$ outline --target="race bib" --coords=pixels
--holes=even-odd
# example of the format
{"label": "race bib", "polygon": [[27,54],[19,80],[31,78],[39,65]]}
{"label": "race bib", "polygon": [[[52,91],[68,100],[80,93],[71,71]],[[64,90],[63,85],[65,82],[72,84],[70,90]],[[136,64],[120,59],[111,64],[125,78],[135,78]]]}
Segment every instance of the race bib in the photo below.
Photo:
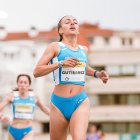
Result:
{"label": "race bib", "polygon": [[15,118],[28,119],[32,119],[33,117],[33,105],[31,104],[25,104],[27,105],[20,104],[16,104],[15,107]]}
{"label": "race bib", "polygon": [[80,62],[80,63],[73,68],[74,67],[62,67],[61,76],[61,81],[65,81],[66,83],[66,81],[71,82],[81,82],[85,81],[85,63],[84,62]]}

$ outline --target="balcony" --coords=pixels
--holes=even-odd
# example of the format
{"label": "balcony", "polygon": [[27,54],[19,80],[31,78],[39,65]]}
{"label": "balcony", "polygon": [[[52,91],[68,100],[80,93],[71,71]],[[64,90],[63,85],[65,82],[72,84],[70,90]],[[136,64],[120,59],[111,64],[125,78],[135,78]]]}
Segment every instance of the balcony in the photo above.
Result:
{"label": "balcony", "polygon": [[98,107],[100,106],[94,106],[96,107],[92,107],[90,113],[90,121],[95,122],[140,122],[140,106],[102,106]]}
{"label": "balcony", "polygon": [[101,80],[99,79],[92,78],[92,79],[90,78],[87,82],[86,90],[88,93],[89,94],[130,94],[134,93],[136,94],[140,94],[140,77],[122,77],[118,78],[110,78],[107,84],[103,84]]}
{"label": "balcony", "polygon": [[88,56],[89,56],[89,61],[90,65],[97,66],[115,65],[129,65],[140,64],[140,57],[139,59],[140,53],[140,48],[124,48],[114,49],[108,48],[104,48],[102,49],[98,49],[100,50],[95,49],[90,52]]}

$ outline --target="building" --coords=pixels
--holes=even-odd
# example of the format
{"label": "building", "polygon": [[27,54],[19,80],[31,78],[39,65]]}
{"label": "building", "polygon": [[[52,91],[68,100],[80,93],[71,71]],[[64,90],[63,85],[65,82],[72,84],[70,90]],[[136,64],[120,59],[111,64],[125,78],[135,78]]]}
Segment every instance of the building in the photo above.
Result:
{"label": "building", "polygon": [[[86,23],[80,25],[80,30],[81,34],[78,38],[79,43],[88,46],[89,50],[89,64],[93,67],[99,70],[105,70],[109,73],[110,77],[109,83],[105,85],[101,83],[101,81],[92,77],[87,77],[87,81],[86,88],[91,104],[90,123],[101,123],[105,132],[110,134],[133,133],[140,133],[140,68],[140,32],[130,31],[118,31],[106,29],[102,29],[97,25],[93,25]],[[7,33],[7,36],[5,38],[1,38],[0,45],[0,57],[2,61],[0,61],[0,73],[1,81],[0,85],[5,88],[0,89],[1,93],[6,93],[15,86],[15,79],[17,74],[22,72],[32,74],[33,69],[37,61],[41,55],[43,51],[51,41],[58,40],[57,30],[58,29],[54,27],[51,31],[46,31],[40,32],[33,28],[30,32],[14,33]],[[52,80],[52,76],[51,74],[48,76],[36,79],[33,78],[33,87],[42,100],[49,105],[49,101],[50,95],[54,86]],[[38,109],[36,112],[36,121],[35,125],[38,126],[35,132],[48,131],[49,123],[49,119],[41,112]]]}

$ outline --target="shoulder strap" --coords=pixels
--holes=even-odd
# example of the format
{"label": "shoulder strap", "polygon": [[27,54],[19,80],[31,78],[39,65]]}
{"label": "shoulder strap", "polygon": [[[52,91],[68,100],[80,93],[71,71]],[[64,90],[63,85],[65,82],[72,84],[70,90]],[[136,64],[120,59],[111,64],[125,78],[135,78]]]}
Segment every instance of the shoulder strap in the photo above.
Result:
{"label": "shoulder strap", "polygon": [[65,44],[61,42],[58,42],[59,46],[64,47],[65,47]]}
{"label": "shoulder strap", "polygon": [[14,93],[13,91],[14,97],[19,97],[18,91],[14,91]]}
{"label": "shoulder strap", "polygon": [[78,45],[80,49],[84,50],[84,47],[82,45]]}
{"label": "shoulder strap", "polygon": [[29,94],[30,97],[34,97],[34,95],[33,91],[30,91]]}
{"label": "shoulder strap", "polygon": [[65,48],[66,48],[65,44],[61,42],[58,42],[58,46],[60,49],[61,50]]}

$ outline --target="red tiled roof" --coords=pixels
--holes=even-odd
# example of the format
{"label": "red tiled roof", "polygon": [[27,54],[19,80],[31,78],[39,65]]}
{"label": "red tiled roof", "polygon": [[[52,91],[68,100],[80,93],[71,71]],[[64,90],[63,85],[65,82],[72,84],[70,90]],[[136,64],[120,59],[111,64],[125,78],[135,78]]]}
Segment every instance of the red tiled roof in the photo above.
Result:
{"label": "red tiled roof", "polygon": [[[78,37],[78,41],[79,43],[88,47],[90,44],[89,40],[87,39],[90,37],[100,35],[98,36],[103,36],[108,37],[112,35],[113,33],[113,31],[108,29],[103,29],[99,28],[98,24],[96,24],[84,23],[80,25],[80,35]],[[7,37],[4,39],[2,40],[25,40],[23,39],[30,40],[34,40],[43,39],[47,41],[48,40],[59,38],[57,29],[55,26],[52,30],[48,31],[43,31],[39,32],[37,36],[35,37],[30,37],[28,34],[28,32],[18,32],[8,33]]]}

